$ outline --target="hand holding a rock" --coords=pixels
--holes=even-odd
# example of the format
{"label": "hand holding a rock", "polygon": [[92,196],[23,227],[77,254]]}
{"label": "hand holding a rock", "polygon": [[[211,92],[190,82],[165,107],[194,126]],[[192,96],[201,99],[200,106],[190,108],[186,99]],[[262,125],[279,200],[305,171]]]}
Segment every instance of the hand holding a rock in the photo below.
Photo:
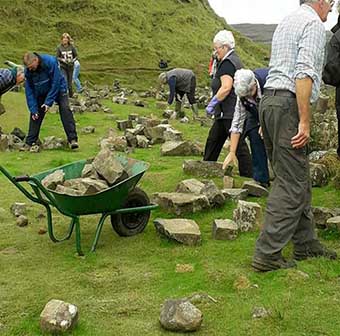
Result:
{"label": "hand holding a rock", "polygon": [[235,152],[230,152],[227,156],[223,163],[223,166],[222,167],[224,171],[228,166],[232,164],[233,165],[237,166],[238,163]]}

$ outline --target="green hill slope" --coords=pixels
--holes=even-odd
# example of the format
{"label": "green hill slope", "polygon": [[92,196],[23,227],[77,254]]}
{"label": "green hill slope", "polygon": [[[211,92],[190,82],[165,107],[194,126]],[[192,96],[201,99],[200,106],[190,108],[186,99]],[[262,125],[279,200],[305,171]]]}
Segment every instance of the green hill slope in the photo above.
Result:
{"label": "green hill slope", "polygon": [[[211,51],[211,40],[218,30],[227,27],[225,21],[217,16],[210,7],[207,0],[15,0],[2,0],[0,10],[0,37],[3,45],[0,51],[0,62],[7,58],[19,62],[25,50],[32,50],[54,54],[60,35],[64,32],[69,32],[74,39],[81,60],[83,73],[86,77],[98,81],[107,81],[108,77],[126,79],[140,86],[142,81],[148,82],[156,75],[158,60],[162,58],[171,60],[170,67],[186,67],[194,69],[199,76],[205,74]],[[235,31],[237,49],[246,66],[255,67],[264,65],[269,49],[255,44]]]}

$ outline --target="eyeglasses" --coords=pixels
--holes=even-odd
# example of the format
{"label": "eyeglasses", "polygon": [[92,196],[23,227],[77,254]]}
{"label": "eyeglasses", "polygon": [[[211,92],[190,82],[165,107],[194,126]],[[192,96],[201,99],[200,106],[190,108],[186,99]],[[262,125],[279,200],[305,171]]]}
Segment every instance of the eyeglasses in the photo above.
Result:
{"label": "eyeglasses", "polygon": [[215,52],[219,49],[223,49],[224,48],[223,44],[222,46],[220,46],[213,48],[214,53]]}

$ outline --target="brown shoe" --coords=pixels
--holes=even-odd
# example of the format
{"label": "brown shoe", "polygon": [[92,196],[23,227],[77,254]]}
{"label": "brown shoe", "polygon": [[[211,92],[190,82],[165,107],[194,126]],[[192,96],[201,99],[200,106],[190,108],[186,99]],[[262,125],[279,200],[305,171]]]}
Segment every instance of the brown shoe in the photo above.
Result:
{"label": "brown shoe", "polygon": [[311,241],[301,245],[296,245],[294,248],[294,252],[293,257],[294,259],[299,261],[304,260],[308,258],[324,257],[333,260],[337,259],[337,253],[333,250],[329,249],[323,245],[321,244],[319,240],[313,240]]}
{"label": "brown shoe", "polygon": [[264,257],[254,256],[253,261],[251,265],[256,272],[265,272],[272,271],[280,269],[286,269],[296,267],[296,263],[293,260],[287,261],[281,256],[275,258],[271,257]]}

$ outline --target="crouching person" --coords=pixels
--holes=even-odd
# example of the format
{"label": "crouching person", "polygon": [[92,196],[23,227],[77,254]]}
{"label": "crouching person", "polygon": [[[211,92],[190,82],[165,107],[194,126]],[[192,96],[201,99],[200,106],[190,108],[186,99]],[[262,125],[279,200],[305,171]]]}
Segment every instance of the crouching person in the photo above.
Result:
{"label": "crouching person", "polygon": [[15,86],[18,85],[24,81],[24,75],[23,68],[19,66],[15,66],[10,69],[0,69],[0,115],[4,114],[6,112],[5,108],[1,102],[1,98],[3,94],[10,90]]}
{"label": "crouching person", "polygon": [[269,187],[269,181],[268,162],[264,143],[260,135],[260,127],[258,111],[258,106],[263,93],[264,86],[268,73],[268,69],[260,69],[253,71],[246,69],[236,70],[234,81],[234,87],[237,99],[231,127],[230,129],[231,137],[230,151],[223,164],[224,170],[230,163],[236,163],[236,151],[240,138],[248,137],[250,143],[253,168],[253,179],[263,187]]}
{"label": "crouching person", "polygon": [[59,105],[59,114],[71,149],[78,149],[78,142],[76,128],[74,118],[69,106],[67,86],[64,76],[61,74],[56,57],[48,55],[42,55],[35,53],[26,53],[24,56],[24,63],[26,67],[25,72],[26,81],[25,83],[26,99],[30,114],[29,129],[26,141],[27,149],[33,144],[37,142],[39,136],[41,125],[46,114],[55,102]]}

